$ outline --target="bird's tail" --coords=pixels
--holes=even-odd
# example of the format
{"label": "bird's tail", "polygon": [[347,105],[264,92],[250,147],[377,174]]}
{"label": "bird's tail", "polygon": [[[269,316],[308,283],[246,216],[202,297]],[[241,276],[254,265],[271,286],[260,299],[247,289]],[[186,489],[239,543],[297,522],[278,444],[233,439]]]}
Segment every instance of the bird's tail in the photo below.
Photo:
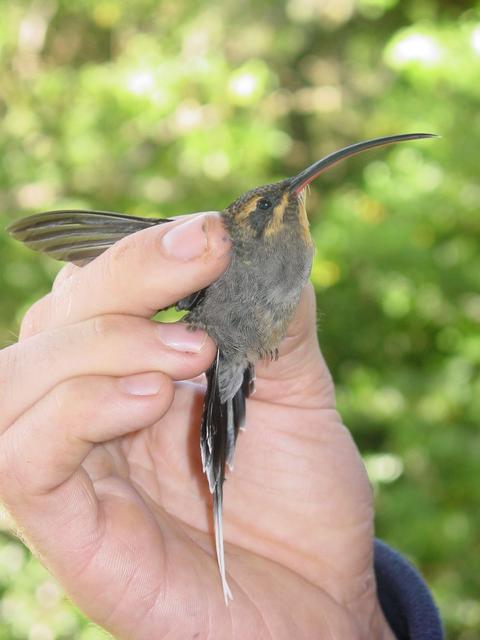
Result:
{"label": "bird's tail", "polygon": [[253,390],[254,380],[254,367],[250,365],[243,371],[243,380],[233,397],[222,402],[219,381],[219,370],[222,365],[222,354],[218,350],[216,358],[207,373],[207,389],[205,398],[201,432],[201,452],[203,469],[208,479],[210,490],[213,495],[213,514],[217,561],[221,577],[226,605],[232,596],[226,577],[224,553],[223,526],[223,485],[225,478],[225,468],[227,463],[231,469],[238,431],[244,425],[245,417],[245,400]]}

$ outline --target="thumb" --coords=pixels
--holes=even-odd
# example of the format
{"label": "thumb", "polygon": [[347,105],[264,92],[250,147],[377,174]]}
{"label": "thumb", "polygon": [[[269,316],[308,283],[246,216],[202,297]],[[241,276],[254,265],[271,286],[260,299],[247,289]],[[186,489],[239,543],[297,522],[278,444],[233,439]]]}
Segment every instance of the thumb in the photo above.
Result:
{"label": "thumb", "polygon": [[294,404],[305,407],[334,408],[335,404],[334,389],[331,375],[319,347],[317,333],[315,293],[312,284],[308,283],[303,289],[298,307],[287,333],[279,348],[279,359],[274,361],[261,360],[256,367],[257,380],[255,400],[270,401],[280,404]]}

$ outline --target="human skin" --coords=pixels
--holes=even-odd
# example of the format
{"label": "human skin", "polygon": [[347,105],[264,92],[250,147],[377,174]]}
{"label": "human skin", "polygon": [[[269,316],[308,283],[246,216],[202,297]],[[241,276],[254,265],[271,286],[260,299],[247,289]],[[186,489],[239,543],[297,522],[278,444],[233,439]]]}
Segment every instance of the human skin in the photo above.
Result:
{"label": "human skin", "polygon": [[19,341],[0,352],[0,497],[13,517],[20,535],[87,616],[121,640],[231,640],[394,639],[378,603],[373,566],[373,507],[370,487],[358,452],[335,407],[334,387],[317,342],[315,300],[312,287],[307,285],[277,361],[258,363],[255,395],[248,401],[246,430],[239,435],[234,467],[225,484],[224,510],[227,572],[234,599],[226,608],[216,564],[211,518],[211,497],[202,471],[198,444],[204,384],[200,376],[214,359],[215,345],[203,331],[189,331],[182,323],[160,325],[150,319],[156,311],[213,282],[228,265],[230,245],[218,213],[193,215],[128,236],[84,268],[67,265],[60,272],[50,293],[31,307],[21,326]]}

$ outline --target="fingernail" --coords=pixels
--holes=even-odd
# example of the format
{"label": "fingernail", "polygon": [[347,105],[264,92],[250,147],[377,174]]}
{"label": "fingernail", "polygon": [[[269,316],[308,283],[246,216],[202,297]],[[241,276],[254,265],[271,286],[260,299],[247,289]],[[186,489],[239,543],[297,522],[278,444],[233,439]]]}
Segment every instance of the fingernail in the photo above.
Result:
{"label": "fingernail", "polygon": [[187,328],[187,325],[183,323],[159,323],[157,326],[157,331],[161,341],[168,347],[181,352],[199,353],[205,345],[207,339],[207,335],[205,331],[198,329],[192,330]]}
{"label": "fingernail", "polygon": [[137,396],[145,396],[156,395],[160,391],[162,383],[161,374],[154,372],[146,373],[138,374],[118,379],[118,383],[123,392]]}
{"label": "fingernail", "polygon": [[208,248],[208,233],[209,217],[206,215],[200,215],[184,223],[177,225],[163,236],[162,243],[165,252],[172,257],[184,261],[193,259],[200,256],[206,252]]}

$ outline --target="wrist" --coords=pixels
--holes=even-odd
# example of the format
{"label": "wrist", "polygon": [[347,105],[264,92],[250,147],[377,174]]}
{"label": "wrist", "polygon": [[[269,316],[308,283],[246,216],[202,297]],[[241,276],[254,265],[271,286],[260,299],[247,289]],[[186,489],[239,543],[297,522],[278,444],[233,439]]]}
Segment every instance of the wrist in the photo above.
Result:
{"label": "wrist", "polygon": [[396,640],[396,637],[391,628],[385,616],[376,592],[376,580],[369,581],[370,585],[363,595],[354,600],[350,600],[346,605],[351,616],[355,620],[357,632],[356,640]]}
{"label": "wrist", "polygon": [[393,632],[382,610],[378,601],[377,602],[377,607],[375,615],[372,626],[372,635],[367,637],[379,640],[396,640],[396,637]]}
{"label": "wrist", "polygon": [[396,640],[396,636],[394,635],[388,622],[385,617],[377,599],[373,604],[373,611],[369,611],[355,612],[354,616],[357,622],[357,627],[358,633],[357,640]]}

